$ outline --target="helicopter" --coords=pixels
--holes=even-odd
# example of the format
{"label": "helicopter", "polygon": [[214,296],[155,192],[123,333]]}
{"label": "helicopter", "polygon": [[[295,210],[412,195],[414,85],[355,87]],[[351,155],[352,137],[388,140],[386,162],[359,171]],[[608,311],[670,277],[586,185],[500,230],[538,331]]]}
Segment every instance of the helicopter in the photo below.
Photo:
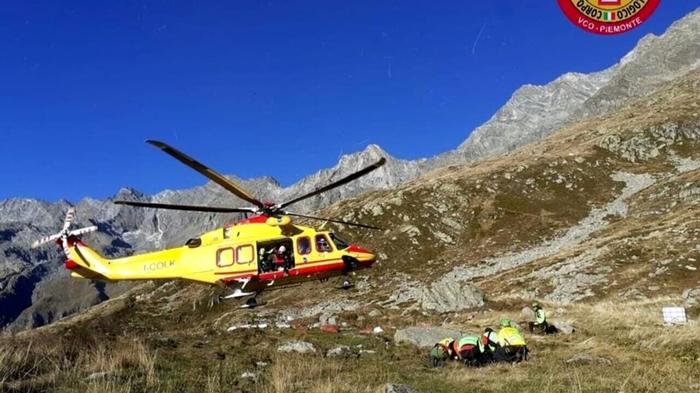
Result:
{"label": "helicopter", "polygon": [[331,277],[344,276],[343,289],[351,287],[349,274],[356,270],[370,267],[378,260],[373,252],[359,245],[346,242],[334,232],[295,224],[292,217],[336,223],[368,229],[381,229],[376,226],[297,213],[286,210],[288,206],[351,182],[381,167],[387,161],[383,157],[369,166],[322,187],[279,204],[259,200],[239,185],[170,145],[156,140],[145,141],[198,172],[252,206],[248,207],[230,207],[185,205],[116,200],[115,204],[136,207],[212,213],[244,213],[244,219],[190,239],[182,246],[115,259],[108,259],[100,255],[80,239],[80,235],[96,231],[96,226],[70,230],[76,212],[72,208],[67,212],[62,230],[58,233],[38,240],[31,247],[36,247],[54,241],[60,246],[66,257],[64,267],[71,271],[71,277],[110,282],[129,280],[183,280],[223,287],[231,292],[222,299],[247,299],[241,307],[252,308],[258,305],[256,298],[264,290],[275,287],[281,288],[307,281],[319,279],[323,281]]}

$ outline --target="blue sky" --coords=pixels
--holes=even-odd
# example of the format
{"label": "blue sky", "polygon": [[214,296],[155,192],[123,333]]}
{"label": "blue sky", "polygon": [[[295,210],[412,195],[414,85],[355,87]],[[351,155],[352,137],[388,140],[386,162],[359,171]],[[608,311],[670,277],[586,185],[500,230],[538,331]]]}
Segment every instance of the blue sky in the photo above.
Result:
{"label": "blue sky", "polygon": [[662,33],[671,23],[699,6],[700,1],[663,1],[648,23],[631,32],[616,36],[598,36],[584,32],[567,21],[554,0],[433,2],[398,1],[220,2],[178,1],[29,1],[4,3],[0,14],[0,198],[29,197],[51,200],[110,196],[125,185],[149,193],[204,184],[203,178],[143,142],[147,137],[166,141],[222,172],[246,178],[270,175],[286,186],[317,170],[334,165],[341,154],[362,150],[368,143],[376,143],[398,158],[412,159],[434,155],[458,146],[475,127],[487,120],[523,83],[544,84],[567,71],[590,72],[607,68],[628,52],[645,33]]}

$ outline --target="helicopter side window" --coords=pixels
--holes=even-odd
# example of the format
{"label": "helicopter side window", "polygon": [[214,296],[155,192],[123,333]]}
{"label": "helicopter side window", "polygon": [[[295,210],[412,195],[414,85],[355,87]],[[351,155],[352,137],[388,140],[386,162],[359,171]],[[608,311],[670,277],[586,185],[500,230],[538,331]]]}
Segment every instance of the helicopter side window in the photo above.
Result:
{"label": "helicopter side window", "polygon": [[217,249],[216,258],[216,263],[218,267],[224,267],[231,266],[234,262],[234,249],[230,247],[225,248]]}
{"label": "helicopter side window", "polygon": [[333,250],[332,249],[329,242],[325,235],[316,235],[316,248],[317,252],[330,252]]}
{"label": "helicopter side window", "polygon": [[310,253],[311,251],[311,242],[310,238],[305,236],[306,237],[301,237],[297,239],[297,249],[299,254],[302,255],[306,255]]}
{"label": "helicopter side window", "polygon": [[236,248],[236,262],[240,264],[244,264],[251,263],[254,259],[253,245],[243,245]]}
{"label": "helicopter side window", "polygon": [[294,246],[292,238],[283,238],[285,239],[276,240],[263,243],[258,243],[258,256],[259,260],[258,265],[260,273],[265,272],[284,270],[285,272],[295,267],[294,252]]}

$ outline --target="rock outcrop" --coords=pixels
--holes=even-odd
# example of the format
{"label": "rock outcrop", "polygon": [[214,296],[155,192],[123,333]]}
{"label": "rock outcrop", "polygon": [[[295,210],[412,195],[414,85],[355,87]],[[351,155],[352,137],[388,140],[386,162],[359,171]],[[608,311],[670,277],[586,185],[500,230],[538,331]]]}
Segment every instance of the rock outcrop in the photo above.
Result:
{"label": "rock outcrop", "polygon": [[315,353],[316,349],[313,344],[303,341],[295,340],[293,341],[288,341],[279,346],[277,349],[278,352],[294,352],[302,354]]}
{"label": "rock outcrop", "polygon": [[455,312],[480,307],[484,305],[484,294],[477,288],[467,283],[463,283],[447,280],[442,280],[424,289],[422,296],[420,300],[422,309],[434,311],[441,313]]}
{"label": "rock outcrop", "polygon": [[399,329],[394,333],[394,341],[397,343],[408,343],[423,348],[431,347],[443,338],[451,337],[455,339],[459,338],[461,334],[458,330],[444,327],[407,327],[409,328]]}
{"label": "rock outcrop", "polygon": [[[625,57],[608,69],[590,74],[568,73],[543,86],[525,85],[487,122],[470,133],[469,138],[455,150],[431,159],[408,161],[394,158],[377,146],[371,144],[364,151],[343,156],[333,168],[322,170],[286,188],[269,177],[247,180],[235,179],[257,196],[276,201],[284,201],[336,180],[382,157],[388,158],[386,165],[360,180],[303,202],[294,208],[300,211],[313,211],[368,191],[380,191],[400,186],[428,171],[450,164],[458,164],[510,152],[524,144],[542,139],[561,128],[579,121],[615,112],[696,70],[700,64],[700,9],[675,22],[662,36],[647,36]],[[60,266],[61,256],[51,248],[31,250],[28,245],[39,237],[55,232],[71,203],[64,201],[53,203],[28,199],[0,200],[0,306],[0,328],[14,322],[17,327],[39,326],[122,292],[129,286],[97,285],[90,282],[72,282],[64,287],[60,278],[67,276]],[[78,225],[98,225],[100,231],[90,235],[89,241],[98,251],[110,257],[181,244],[191,237],[239,218],[236,214],[206,214],[127,208],[110,203],[115,199],[192,204],[232,205],[235,199],[219,186],[209,183],[199,187],[176,191],[167,190],[150,197],[127,187],[108,200],[85,199],[77,203]],[[392,226],[402,230],[385,240],[401,239],[412,248],[420,245],[421,238],[450,249],[487,228],[489,217],[505,212],[520,214],[519,206],[500,206],[501,211],[490,211],[495,205],[448,213],[448,204],[459,202],[459,206],[473,206],[476,191],[464,189],[461,184],[445,184],[434,186],[430,192],[441,197],[421,204],[405,201],[397,194],[388,202],[370,201],[356,214],[371,223],[399,210],[427,208],[441,213],[432,226],[416,223],[416,217],[407,212],[393,218]],[[591,141],[600,151],[633,164],[655,162],[685,149],[689,140],[698,141],[700,126],[691,109],[685,114],[637,128],[632,133],[622,121],[614,129],[588,130],[602,137]],[[411,291],[408,297],[427,311],[442,312],[481,305],[480,294],[471,287],[448,290],[426,284],[423,291]],[[491,257],[480,268],[456,272],[461,283],[518,267],[554,254],[558,241],[552,239],[542,247]],[[554,170],[558,163],[539,170],[552,176],[558,185],[579,193],[591,192],[591,185],[574,184],[587,172],[608,164],[607,159],[597,158],[594,165],[580,156],[561,165],[585,172],[562,174]],[[581,285],[564,281],[549,282],[558,289],[549,293],[552,300],[587,297],[586,287],[598,285],[604,272],[586,272],[577,276]],[[530,171],[519,165],[500,175],[512,185],[525,182],[520,195],[534,195],[541,186],[533,173],[528,179],[518,179],[518,173]],[[495,180],[484,181],[482,190],[501,198],[509,184],[498,188]],[[680,172],[690,172],[699,166],[696,159],[677,156]],[[603,226],[578,225],[579,232],[568,232],[558,239],[589,234]],[[675,97],[662,96],[636,104],[651,107]],[[549,207],[542,206],[540,210],[527,213],[541,220],[548,220]],[[694,200],[698,194],[691,188],[685,188],[682,201]],[[432,251],[424,250],[408,257],[430,260]],[[465,236],[462,225],[473,218],[477,225]],[[693,102],[693,93],[683,92],[683,100]],[[346,220],[356,213],[343,211]],[[523,202],[510,195],[511,202]],[[56,293],[58,287],[68,293]]]}

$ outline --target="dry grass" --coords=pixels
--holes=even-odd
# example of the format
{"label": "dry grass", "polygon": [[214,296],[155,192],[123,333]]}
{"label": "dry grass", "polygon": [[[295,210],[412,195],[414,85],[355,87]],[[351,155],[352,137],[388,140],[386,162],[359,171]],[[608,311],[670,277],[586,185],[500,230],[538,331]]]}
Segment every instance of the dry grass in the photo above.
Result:
{"label": "dry grass", "polygon": [[361,392],[373,393],[379,391],[379,386],[362,382],[362,375],[357,375],[353,379],[344,368],[343,361],[332,359],[299,355],[287,355],[279,354],[274,357],[272,366],[267,379],[260,387],[258,392],[263,393],[307,392],[320,393]]}
{"label": "dry grass", "polygon": [[[140,340],[122,340],[111,343],[93,344],[90,339],[82,342],[57,338],[39,336],[31,340],[8,337],[0,338],[0,390],[19,391],[29,390],[29,386],[47,389],[65,385],[79,387],[85,391],[114,392],[130,392],[133,382],[137,381],[147,389],[158,385],[155,368],[157,359],[155,352],[151,351]],[[87,378],[91,375],[100,373],[100,377]]]}
{"label": "dry grass", "polygon": [[[423,392],[473,391],[478,392],[660,392],[699,392],[700,386],[697,371],[700,362],[697,349],[700,344],[700,330],[697,324],[671,328],[661,325],[660,307],[679,303],[676,298],[660,298],[654,300],[620,303],[608,302],[566,305],[546,303],[546,308],[554,319],[571,321],[578,329],[573,335],[527,336],[532,352],[531,361],[513,366],[501,364],[475,369],[452,364],[440,369],[432,369],[427,364],[424,351],[408,346],[386,345],[380,336],[330,335],[309,332],[267,331],[197,337],[188,342],[180,340],[176,349],[155,350],[143,341],[124,338],[105,343],[87,335],[80,340],[64,339],[42,333],[32,338],[0,337],[0,391],[15,392],[33,391],[130,393],[145,392],[199,392],[215,393],[235,391],[266,393],[297,392],[381,392],[387,382],[407,384]],[[280,354],[274,351],[277,341],[290,338],[301,339],[314,343],[320,353],[339,344],[352,346],[359,343],[377,353],[369,355],[329,358],[319,355]],[[453,321],[461,330],[475,332],[495,323],[501,315],[517,317],[519,310],[503,309],[477,314],[475,318]],[[229,355],[220,363],[211,354],[222,349]],[[242,377],[242,372],[255,372],[256,382]],[[105,377],[88,380],[89,374],[105,371]],[[191,345],[202,340],[209,342],[206,347]],[[570,362],[575,355],[584,356],[584,361]],[[256,361],[266,361],[267,366],[256,366]]]}
{"label": "dry grass", "polygon": [[[661,306],[678,305],[680,299],[668,297],[649,300],[619,303],[609,301],[591,304],[545,305],[555,319],[570,321],[578,328],[574,335],[536,336],[527,337],[532,351],[532,358],[527,364],[490,366],[478,370],[448,367],[441,373],[444,381],[454,386],[469,386],[477,391],[566,392],[700,392],[700,382],[697,371],[700,361],[697,349],[700,344],[700,327],[694,322],[684,326],[664,326],[661,319]],[[493,322],[488,314],[467,323],[473,326],[483,326]],[[515,310],[498,314],[517,315]],[[582,361],[571,361],[576,356],[584,357]]]}

